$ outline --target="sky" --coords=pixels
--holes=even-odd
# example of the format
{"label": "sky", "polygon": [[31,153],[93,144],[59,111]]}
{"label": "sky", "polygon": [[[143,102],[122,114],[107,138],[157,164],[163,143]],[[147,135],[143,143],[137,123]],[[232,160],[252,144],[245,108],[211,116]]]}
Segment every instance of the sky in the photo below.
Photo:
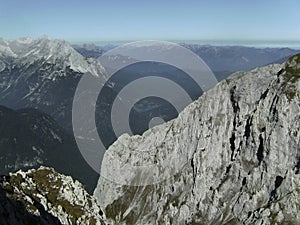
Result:
{"label": "sky", "polygon": [[271,40],[300,41],[300,0],[254,0],[250,1],[240,0],[167,0],[153,0],[149,1],[137,0],[69,0],[0,0],[0,37],[7,39],[13,39],[23,37],[38,37],[42,35],[47,35],[54,38],[62,38],[72,42],[96,41],[141,40],[147,39],[166,40]]}

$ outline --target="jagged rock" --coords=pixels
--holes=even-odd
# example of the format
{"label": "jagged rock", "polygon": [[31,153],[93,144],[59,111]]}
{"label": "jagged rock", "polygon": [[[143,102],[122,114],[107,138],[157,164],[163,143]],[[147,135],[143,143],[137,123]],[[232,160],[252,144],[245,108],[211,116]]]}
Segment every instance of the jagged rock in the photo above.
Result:
{"label": "jagged rock", "polygon": [[2,186],[0,186],[0,219],[1,225],[59,225],[61,224],[59,220],[55,217],[51,215],[51,214],[40,208],[40,215],[38,216],[32,214],[25,208],[23,204],[8,197],[5,190],[4,190]]}
{"label": "jagged rock", "polygon": [[55,80],[57,75],[65,76],[64,75],[63,71],[68,67],[72,70],[76,72],[83,73],[90,72],[92,73],[96,71],[98,66],[96,60],[92,60],[88,61],[81,55],[77,51],[73,49],[69,43],[64,40],[52,39],[46,36],[43,36],[37,39],[24,38],[13,40],[7,40],[9,41],[1,40],[0,43],[0,61],[6,65],[7,65],[9,69],[12,61],[16,64],[20,64],[28,67],[37,61],[43,61],[43,64],[47,63],[52,64],[59,64],[62,71],[58,71],[45,78]]}
{"label": "jagged rock", "polygon": [[299,145],[300,135],[300,86],[299,55],[293,57],[284,65],[272,65],[255,69],[249,72],[239,72],[220,83],[186,108],[176,119],[146,131],[142,136],[133,136],[123,135],[108,149],[103,159],[101,175],[94,195],[103,209],[108,220],[112,224],[249,224],[300,224],[300,149]]}
{"label": "jagged rock", "polygon": [[[0,221],[5,221],[6,224],[22,224],[22,217],[28,218],[23,224],[100,224],[105,224],[103,220],[103,212],[96,203],[95,199],[85,191],[82,184],[77,181],[75,181],[69,176],[62,175],[54,171],[54,169],[45,167],[41,167],[36,170],[32,169],[27,172],[19,171],[8,176],[3,177],[0,185],[1,189],[0,217]],[[18,208],[14,207],[16,204]]]}

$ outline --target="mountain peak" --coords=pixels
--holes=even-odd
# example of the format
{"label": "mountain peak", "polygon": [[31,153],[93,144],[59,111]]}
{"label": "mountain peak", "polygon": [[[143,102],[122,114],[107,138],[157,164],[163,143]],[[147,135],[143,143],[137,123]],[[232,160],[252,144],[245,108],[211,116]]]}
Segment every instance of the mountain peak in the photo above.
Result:
{"label": "mountain peak", "polygon": [[[63,68],[69,67],[76,72],[83,73],[94,71],[94,69],[91,69],[90,62],[88,61],[81,55],[66,41],[62,39],[53,39],[47,36],[42,36],[36,39],[26,38],[22,38],[14,40],[4,40],[0,41],[0,60],[5,62],[8,61],[7,58],[13,59],[24,65],[29,65],[37,61],[45,61],[51,64],[55,64],[57,65],[61,64]],[[92,62],[95,64],[97,62]]]}
{"label": "mountain peak", "polygon": [[49,40],[53,39],[49,37],[49,36],[45,34],[41,36],[36,39],[41,39]]}

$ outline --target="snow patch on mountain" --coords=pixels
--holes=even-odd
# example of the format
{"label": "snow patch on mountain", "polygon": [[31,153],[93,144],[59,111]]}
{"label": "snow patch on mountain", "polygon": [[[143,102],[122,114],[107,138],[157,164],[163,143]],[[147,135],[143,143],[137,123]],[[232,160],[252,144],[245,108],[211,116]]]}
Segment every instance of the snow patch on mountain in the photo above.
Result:
{"label": "snow patch on mountain", "polygon": [[77,72],[82,73],[90,72],[96,75],[98,74],[99,70],[103,72],[103,68],[95,59],[91,60],[92,59],[87,60],[75,50],[72,47],[69,43],[64,40],[52,39],[46,36],[44,36],[37,39],[25,38],[14,40],[0,40],[0,56],[3,58],[11,58],[17,61],[22,64],[29,65],[37,61],[44,61],[48,63],[55,64],[59,63],[63,64],[63,68],[70,67],[73,71]]}

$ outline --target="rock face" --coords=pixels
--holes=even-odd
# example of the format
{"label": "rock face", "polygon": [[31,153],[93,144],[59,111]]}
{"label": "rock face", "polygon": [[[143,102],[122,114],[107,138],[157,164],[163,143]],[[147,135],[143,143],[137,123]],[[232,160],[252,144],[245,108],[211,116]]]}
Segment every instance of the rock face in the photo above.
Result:
{"label": "rock face", "polygon": [[104,157],[101,176],[94,194],[111,224],[300,224],[300,144],[300,55],[296,55],[283,65],[272,65],[255,69],[249,72],[239,72],[220,83],[186,108],[176,119],[151,129],[140,136],[123,135],[109,148]]}
{"label": "rock face", "polygon": [[29,170],[28,172],[18,171],[2,178],[0,186],[0,196],[1,200],[0,205],[0,218],[1,224],[87,224],[105,224],[103,221],[103,213],[96,203],[95,199],[85,191],[81,183],[74,181],[71,177],[62,175],[47,167],[41,167],[36,170]]}
{"label": "rock face", "polygon": [[0,214],[1,224],[6,225],[16,225],[14,224],[23,225],[56,225],[61,224],[57,218],[53,216],[49,213],[44,210],[41,210],[41,212],[39,216],[32,214],[26,209],[22,203],[16,201],[8,197],[5,191],[1,185],[0,188]]}

